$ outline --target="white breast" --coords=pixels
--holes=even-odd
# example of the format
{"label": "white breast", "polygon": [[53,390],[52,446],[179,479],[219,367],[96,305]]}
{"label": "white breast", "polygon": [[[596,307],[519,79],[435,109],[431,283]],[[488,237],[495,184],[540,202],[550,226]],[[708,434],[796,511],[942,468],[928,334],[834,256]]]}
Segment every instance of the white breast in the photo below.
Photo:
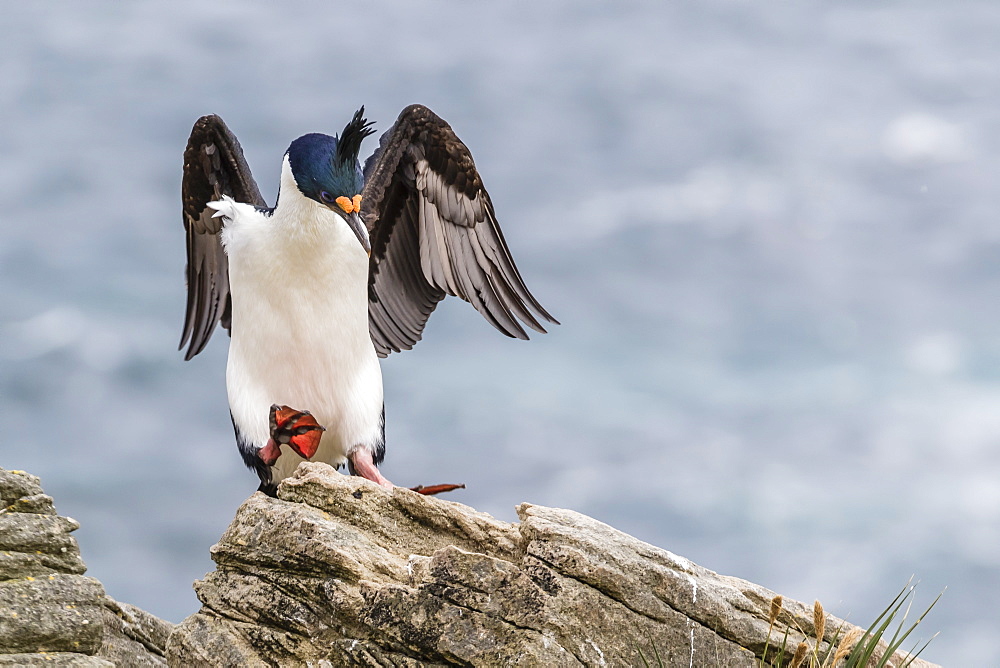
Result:
{"label": "white breast", "polygon": [[[379,364],[368,330],[367,297],[368,257],[354,234],[338,215],[299,194],[293,183],[285,184],[287,161],[282,176],[282,198],[272,217],[260,213],[249,206],[237,205],[235,218],[224,228],[223,239],[229,258],[232,299],[232,334],[227,371],[227,386],[233,418],[243,435],[261,448],[269,437],[269,407],[275,403],[310,411],[326,430],[314,460],[340,465],[356,447],[374,448],[381,439],[382,383]],[[286,447],[274,468],[275,482],[291,474],[302,459]]]}

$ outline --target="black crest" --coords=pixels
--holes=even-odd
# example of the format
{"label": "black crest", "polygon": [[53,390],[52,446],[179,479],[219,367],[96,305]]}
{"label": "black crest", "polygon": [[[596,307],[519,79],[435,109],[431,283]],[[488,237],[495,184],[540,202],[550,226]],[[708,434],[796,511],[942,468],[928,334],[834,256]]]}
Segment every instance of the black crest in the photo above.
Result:
{"label": "black crest", "polygon": [[355,114],[351,121],[346,125],[342,133],[337,138],[336,161],[340,164],[354,165],[357,161],[362,141],[368,136],[374,134],[373,123],[364,118],[364,107],[362,106]]}

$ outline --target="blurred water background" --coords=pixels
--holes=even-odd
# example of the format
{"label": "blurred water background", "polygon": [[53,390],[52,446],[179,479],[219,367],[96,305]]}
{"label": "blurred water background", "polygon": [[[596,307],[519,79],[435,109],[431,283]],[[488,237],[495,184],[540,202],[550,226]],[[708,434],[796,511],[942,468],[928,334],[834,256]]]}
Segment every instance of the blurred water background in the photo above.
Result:
{"label": "blurred water background", "polygon": [[565,324],[527,344],[504,339],[462,302],[438,308],[419,347],[386,360],[388,477],[401,484],[466,482],[452,498],[511,521],[519,501],[574,508],[722,573],[737,575],[867,625],[912,576],[919,580],[918,605],[949,589],[918,635],[942,632],[923,656],[950,665],[999,665],[997,602],[1000,598],[1000,65],[1000,6],[992,2],[743,2],[731,0],[619,3],[567,0],[543,3],[115,2],[32,3],[1,1],[0,41],[0,465],[39,474],[61,512],[79,520],[83,558],[112,595],[177,622],[198,608],[190,583],[212,568],[207,552],[256,483],[235,452],[224,391],[225,336],[188,364],[176,350],[184,306],[184,249],[179,202],[181,154],[193,120],[205,113],[220,113],[237,135],[266,197],[273,202],[281,155],[292,138],[309,131],[338,132],[362,103],[383,130],[408,103],[422,101],[448,119],[475,155],[520,268],[537,297]]}

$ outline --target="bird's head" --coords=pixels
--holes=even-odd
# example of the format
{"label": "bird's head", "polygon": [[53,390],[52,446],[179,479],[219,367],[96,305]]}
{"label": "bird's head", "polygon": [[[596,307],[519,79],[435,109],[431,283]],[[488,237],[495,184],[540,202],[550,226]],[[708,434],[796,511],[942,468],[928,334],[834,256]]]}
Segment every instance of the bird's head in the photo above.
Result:
{"label": "bird's head", "polygon": [[358,157],[362,140],[373,133],[372,124],[363,117],[364,111],[363,106],[354,116],[338,137],[317,133],[310,133],[293,141],[287,152],[291,172],[302,195],[333,211],[349,225],[366,251],[370,253],[370,243],[365,225],[360,217],[361,192],[364,184],[364,178]]}

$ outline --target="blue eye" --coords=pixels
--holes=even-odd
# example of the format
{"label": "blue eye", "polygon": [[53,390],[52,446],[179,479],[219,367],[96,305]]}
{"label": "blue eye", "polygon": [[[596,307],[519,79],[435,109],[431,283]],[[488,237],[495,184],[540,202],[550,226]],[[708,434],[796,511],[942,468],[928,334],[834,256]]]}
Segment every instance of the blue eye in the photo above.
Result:
{"label": "blue eye", "polygon": [[325,203],[332,204],[335,200],[334,196],[325,190],[320,192],[320,197]]}

